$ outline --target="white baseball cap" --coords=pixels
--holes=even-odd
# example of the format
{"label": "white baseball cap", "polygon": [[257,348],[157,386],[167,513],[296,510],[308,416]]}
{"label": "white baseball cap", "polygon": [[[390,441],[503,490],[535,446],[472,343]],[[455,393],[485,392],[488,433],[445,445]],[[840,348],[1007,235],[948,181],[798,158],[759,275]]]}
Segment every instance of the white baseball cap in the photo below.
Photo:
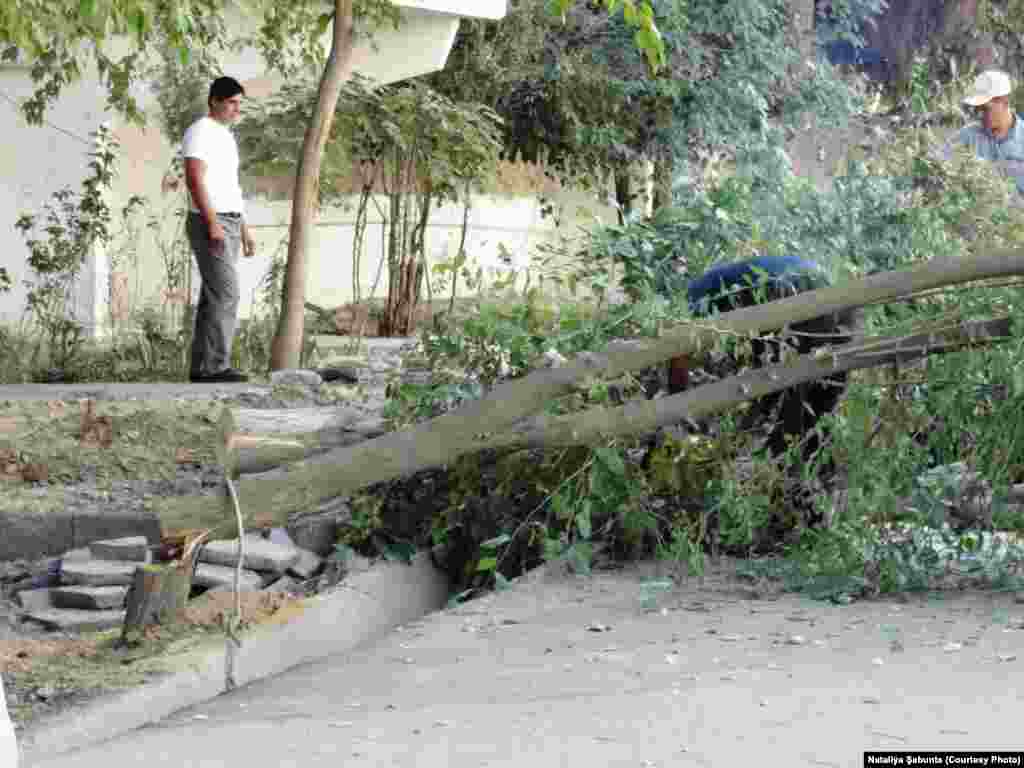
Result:
{"label": "white baseball cap", "polygon": [[970,91],[964,98],[964,103],[974,107],[982,106],[997,97],[1010,95],[1012,88],[1011,80],[1006,73],[996,70],[989,70],[978,75],[974,82]]}

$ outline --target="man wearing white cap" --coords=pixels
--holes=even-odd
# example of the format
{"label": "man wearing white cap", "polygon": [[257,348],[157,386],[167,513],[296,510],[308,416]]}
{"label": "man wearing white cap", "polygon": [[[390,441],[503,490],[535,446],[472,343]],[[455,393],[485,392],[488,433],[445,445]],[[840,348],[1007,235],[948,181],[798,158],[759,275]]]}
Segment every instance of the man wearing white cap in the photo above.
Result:
{"label": "man wearing white cap", "polygon": [[1012,85],[1009,76],[1001,71],[990,70],[980,74],[975,80],[970,91],[964,99],[965,104],[975,109],[981,121],[967,126],[954,135],[946,145],[943,154],[947,161],[952,155],[955,144],[966,145],[973,149],[977,157],[992,161],[1016,182],[1018,192],[1024,195],[1024,126],[1010,106],[1009,101]]}

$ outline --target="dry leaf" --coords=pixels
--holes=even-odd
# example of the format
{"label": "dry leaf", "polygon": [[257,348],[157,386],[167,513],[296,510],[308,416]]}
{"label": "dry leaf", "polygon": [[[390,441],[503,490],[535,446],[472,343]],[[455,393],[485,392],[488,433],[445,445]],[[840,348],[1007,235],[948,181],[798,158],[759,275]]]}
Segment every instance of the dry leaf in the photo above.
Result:
{"label": "dry leaf", "polygon": [[191,449],[183,447],[179,447],[176,451],[175,458],[176,463],[181,464],[194,463],[195,459],[195,452]]}
{"label": "dry leaf", "polygon": [[29,463],[21,466],[21,477],[26,482],[47,482],[49,479],[49,469],[47,464],[43,463]]}
{"label": "dry leaf", "polygon": [[21,481],[21,476],[20,466],[17,453],[14,449],[6,448],[0,448],[0,480],[12,480]]}
{"label": "dry leaf", "polygon": [[112,445],[113,439],[112,419],[108,416],[96,416],[94,409],[95,402],[89,399],[81,401],[81,444],[86,447],[99,447],[108,448]]}
{"label": "dry leaf", "polygon": [[13,434],[17,431],[18,425],[18,420],[14,417],[0,417],[0,435],[7,434]]}
{"label": "dry leaf", "polygon": [[66,413],[66,402],[59,400],[49,401],[48,400],[47,405],[50,418],[61,418]]}

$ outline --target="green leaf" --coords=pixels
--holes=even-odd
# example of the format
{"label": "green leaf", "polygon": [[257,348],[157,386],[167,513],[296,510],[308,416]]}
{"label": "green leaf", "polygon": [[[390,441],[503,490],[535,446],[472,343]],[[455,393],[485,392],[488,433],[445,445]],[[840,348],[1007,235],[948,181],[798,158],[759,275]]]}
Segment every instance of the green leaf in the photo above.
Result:
{"label": "green leaf", "polygon": [[581,537],[586,540],[590,540],[592,533],[592,500],[588,498],[584,500],[579,512],[577,513],[575,521],[577,529]]}
{"label": "green leaf", "polygon": [[496,570],[497,562],[497,557],[487,557],[479,559],[476,569],[477,573],[484,573]]}
{"label": "green leaf", "polygon": [[575,573],[586,576],[591,574],[592,547],[586,543],[577,543],[570,548],[567,553],[567,561],[569,566]]}
{"label": "green leaf", "polygon": [[407,542],[388,542],[381,548],[384,558],[390,562],[403,562],[407,564],[411,564],[416,552],[415,546]]}
{"label": "green leaf", "polygon": [[317,20],[317,38],[322,37],[327,31],[333,20],[334,14],[332,13],[322,13]]}
{"label": "green leaf", "polygon": [[607,446],[603,446],[594,450],[595,455],[602,465],[613,474],[620,477],[625,476],[626,472],[626,467],[619,452],[614,448]]}
{"label": "green leaf", "polygon": [[132,16],[131,21],[133,30],[140,43],[142,42],[145,36],[148,24],[148,21],[145,12],[139,7]]}
{"label": "green leaf", "polygon": [[560,541],[556,538],[547,538],[544,540],[542,556],[545,561],[555,560],[562,555],[562,546]]}
{"label": "green leaf", "polygon": [[96,11],[96,0],[81,0],[79,8],[79,16],[85,20],[91,20]]}
{"label": "green leaf", "polygon": [[493,549],[508,543],[513,539],[507,534],[502,534],[498,536],[481,543],[481,548],[486,549]]}

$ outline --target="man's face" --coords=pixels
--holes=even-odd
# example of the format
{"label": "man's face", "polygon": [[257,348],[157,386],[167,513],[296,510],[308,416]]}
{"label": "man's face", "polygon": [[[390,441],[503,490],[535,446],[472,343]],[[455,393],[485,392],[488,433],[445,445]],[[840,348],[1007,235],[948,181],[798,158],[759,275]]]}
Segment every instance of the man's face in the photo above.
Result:
{"label": "man's face", "polygon": [[227,99],[221,100],[214,99],[211,103],[211,110],[213,118],[220,122],[230,124],[235,122],[241,117],[241,106],[243,97],[240,93]]}
{"label": "man's face", "polygon": [[997,97],[992,99],[987,103],[976,108],[984,128],[991,133],[1002,128],[1005,124],[1008,116],[1009,108],[1008,99],[1005,97]]}

